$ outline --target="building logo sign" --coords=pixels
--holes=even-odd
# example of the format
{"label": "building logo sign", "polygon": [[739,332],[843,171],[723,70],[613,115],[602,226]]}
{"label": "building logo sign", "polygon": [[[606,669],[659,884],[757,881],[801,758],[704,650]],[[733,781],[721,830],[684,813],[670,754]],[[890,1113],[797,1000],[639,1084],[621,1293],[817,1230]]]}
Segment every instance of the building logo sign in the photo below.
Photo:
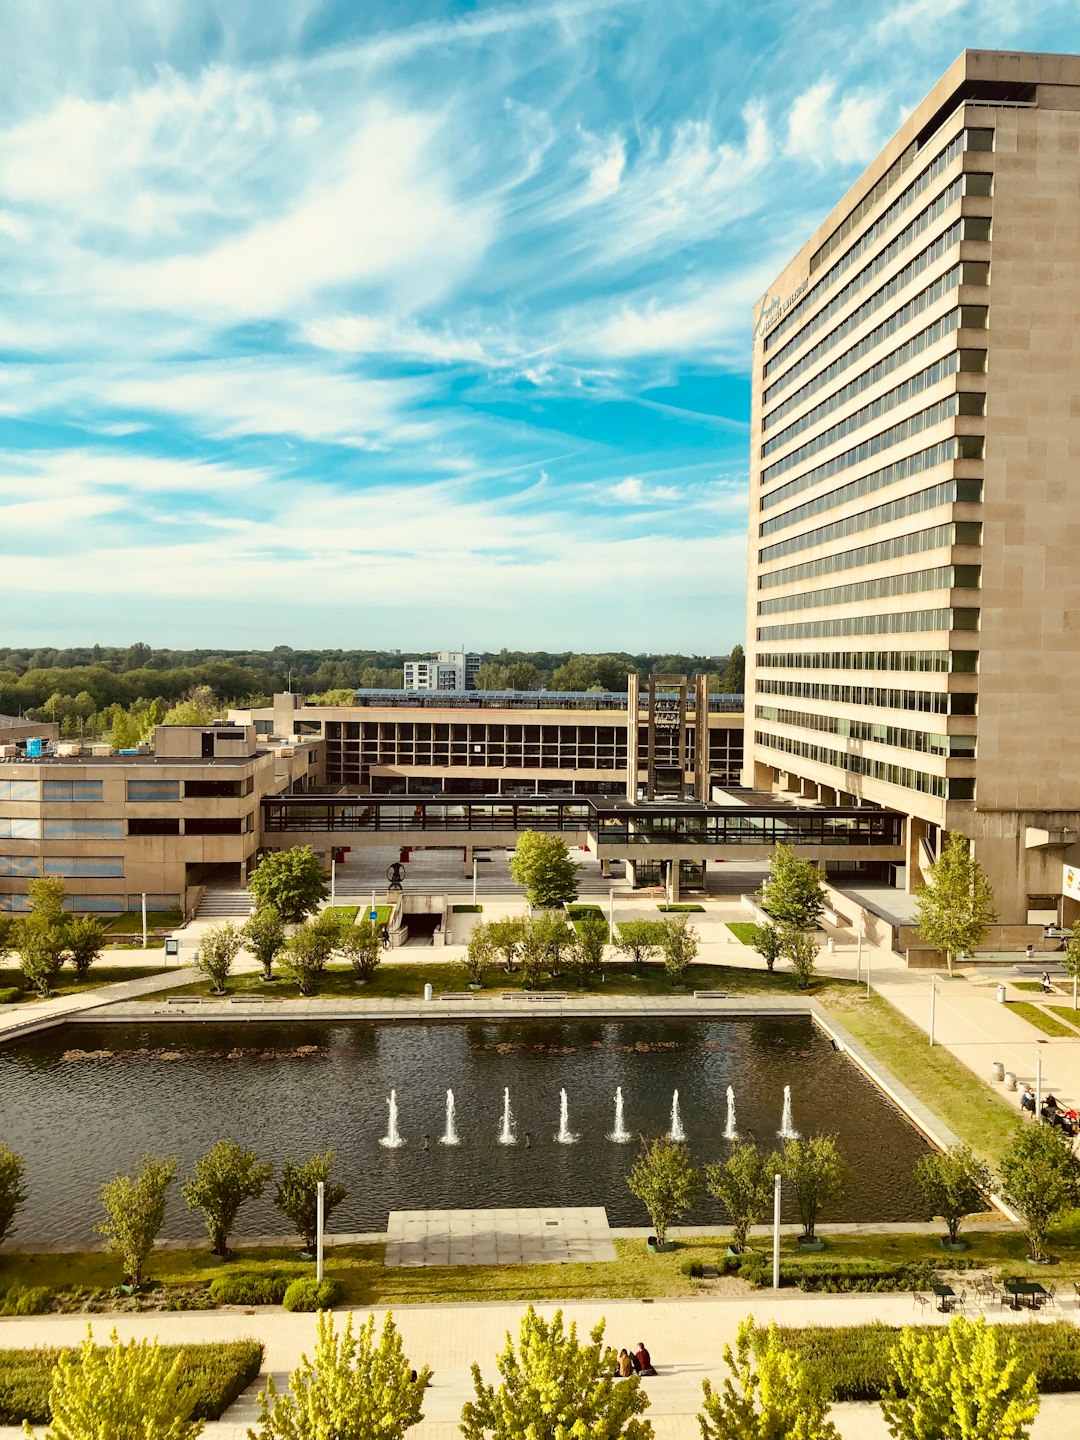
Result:
{"label": "building logo sign", "polygon": [[1063,869],[1063,895],[1080,901],[1080,867],[1065,865]]}
{"label": "building logo sign", "polygon": [[760,307],[754,333],[756,338],[761,338],[774,326],[801,297],[807,290],[809,280],[804,280],[783,302],[780,297],[767,294],[760,303]]}

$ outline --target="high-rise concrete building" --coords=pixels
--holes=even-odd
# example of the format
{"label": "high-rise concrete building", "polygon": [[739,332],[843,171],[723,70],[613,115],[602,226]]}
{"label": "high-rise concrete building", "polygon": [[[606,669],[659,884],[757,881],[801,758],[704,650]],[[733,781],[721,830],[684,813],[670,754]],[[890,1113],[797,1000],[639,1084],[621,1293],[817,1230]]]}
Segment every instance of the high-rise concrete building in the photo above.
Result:
{"label": "high-rise concrete building", "polygon": [[406,691],[456,691],[473,690],[475,686],[475,676],[482,662],[478,654],[444,651],[429,660],[404,662],[403,687]]}
{"label": "high-rise concrete building", "polygon": [[1080,680],[1075,673],[1080,651],[1080,495],[1075,482],[1080,458],[1080,56],[964,52],[775,281],[755,312],[747,649],[747,783],[833,803],[850,797],[909,816],[906,864],[890,877],[912,889],[949,830],[966,834],[995,888],[1002,921],[1023,923],[1061,911],[1063,864],[1080,861]]}

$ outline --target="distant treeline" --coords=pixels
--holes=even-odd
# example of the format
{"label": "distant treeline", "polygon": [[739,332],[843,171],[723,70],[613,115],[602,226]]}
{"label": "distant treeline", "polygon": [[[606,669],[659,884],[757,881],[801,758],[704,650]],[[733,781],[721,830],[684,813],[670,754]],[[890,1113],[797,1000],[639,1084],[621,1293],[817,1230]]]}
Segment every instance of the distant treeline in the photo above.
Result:
{"label": "distant treeline", "polygon": [[[393,653],[381,650],[297,650],[279,646],[270,651],[190,650],[155,649],[141,642],[127,647],[0,649],[0,713],[61,721],[66,733],[99,732],[98,716],[112,708],[161,714],[196,696],[201,710],[209,697],[220,706],[267,704],[273,694],[290,688],[313,698],[340,699],[357,687],[401,689],[404,659],[425,658],[430,652]],[[502,651],[484,654],[478,689],[625,690],[627,673],[707,673],[711,690],[741,692],[743,683],[742,647],[737,645],[730,655],[637,655]]]}

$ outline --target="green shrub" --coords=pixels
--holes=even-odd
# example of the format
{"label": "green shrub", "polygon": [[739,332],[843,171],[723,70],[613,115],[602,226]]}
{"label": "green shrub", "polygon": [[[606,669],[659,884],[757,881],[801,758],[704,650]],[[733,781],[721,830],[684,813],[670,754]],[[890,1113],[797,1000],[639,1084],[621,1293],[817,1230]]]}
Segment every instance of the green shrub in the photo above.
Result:
{"label": "green shrub", "polygon": [[[194,1399],[193,1418],[216,1420],[259,1375],[264,1348],[257,1341],[243,1341],[160,1347],[170,1360],[182,1349],[184,1356],[182,1374],[185,1386]],[[25,1420],[38,1425],[49,1424],[49,1393],[52,1372],[61,1351],[54,1349],[0,1350],[0,1424],[16,1425]]]}
{"label": "green shrub", "polygon": [[10,1288],[0,1301],[0,1316],[29,1316],[43,1314],[52,1308],[55,1292],[47,1286],[25,1287],[16,1285]]}
{"label": "green shrub", "polygon": [[[804,1353],[830,1388],[833,1401],[877,1401],[886,1390],[892,1371],[888,1358],[900,1330],[878,1323],[863,1326],[780,1328],[782,1342]],[[1022,1367],[1034,1368],[1038,1389],[1044,1393],[1080,1390],[1080,1331],[1065,1320],[1046,1324],[1003,1327],[1018,1346]]]}
{"label": "green shrub", "polygon": [[[842,1293],[882,1293],[929,1288],[936,1276],[936,1270],[930,1262],[908,1262],[868,1259],[840,1259],[825,1253],[794,1257],[785,1255],[781,1263],[781,1286],[797,1287],[805,1292]],[[759,1252],[749,1251],[741,1257],[725,1257],[723,1264],[726,1273],[736,1273],[756,1288],[772,1284],[771,1258]],[[949,1268],[953,1271],[966,1271],[981,1263],[970,1257],[950,1257]]]}
{"label": "green shrub", "polygon": [[15,986],[8,987],[0,987],[0,1005],[16,1003],[21,997],[23,993],[19,987]]}
{"label": "green shrub", "polygon": [[281,1304],[290,1285],[296,1278],[295,1274],[237,1272],[216,1277],[210,1284],[209,1293],[212,1301],[219,1305],[274,1305]]}
{"label": "green shrub", "polygon": [[328,1279],[318,1282],[312,1276],[291,1281],[283,1297],[284,1309],[295,1312],[312,1312],[322,1309],[330,1309],[340,1299],[341,1289],[337,1282]]}
{"label": "green shrub", "polygon": [[703,1274],[703,1261],[691,1257],[687,1257],[682,1260],[679,1265],[680,1273],[691,1278],[702,1278]]}

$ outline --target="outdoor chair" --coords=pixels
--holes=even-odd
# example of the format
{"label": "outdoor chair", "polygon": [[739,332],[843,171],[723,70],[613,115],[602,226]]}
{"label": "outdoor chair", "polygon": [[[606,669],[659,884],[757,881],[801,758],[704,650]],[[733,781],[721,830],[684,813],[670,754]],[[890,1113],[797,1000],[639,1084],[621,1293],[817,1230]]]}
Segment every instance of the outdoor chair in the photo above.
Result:
{"label": "outdoor chair", "polygon": [[1078,1307],[1080,1307],[1080,1282],[1074,1282],[1073,1285],[1074,1293],[1076,1297]]}
{"label": "outdoor chair", "polygon": [[961,1290],[953,1302],[952,1310],[966,1313],[966,1303],[968,1292],[966,1288]]}
{"label": "outdoor chair", "polygon": [[995,1300],[998,1294],[997,1287],[988,1278],[982,1278],[974,1281],[974,1291],[981,1306],[985,1306],[986,1302]]}
{"label": "outdoor chair", "polygon": [[1049,1285],[1046,1290],[1045,1305],[1049,1308],[1060,1308],[1057,1299],[1057,1285]]}
{"label": "outdoor chair", "polygon": [[913,1308],[918,1308],[921,1312],[926,1310],[930,1303],[929,1297],[917,1291],[912,1290]]}

